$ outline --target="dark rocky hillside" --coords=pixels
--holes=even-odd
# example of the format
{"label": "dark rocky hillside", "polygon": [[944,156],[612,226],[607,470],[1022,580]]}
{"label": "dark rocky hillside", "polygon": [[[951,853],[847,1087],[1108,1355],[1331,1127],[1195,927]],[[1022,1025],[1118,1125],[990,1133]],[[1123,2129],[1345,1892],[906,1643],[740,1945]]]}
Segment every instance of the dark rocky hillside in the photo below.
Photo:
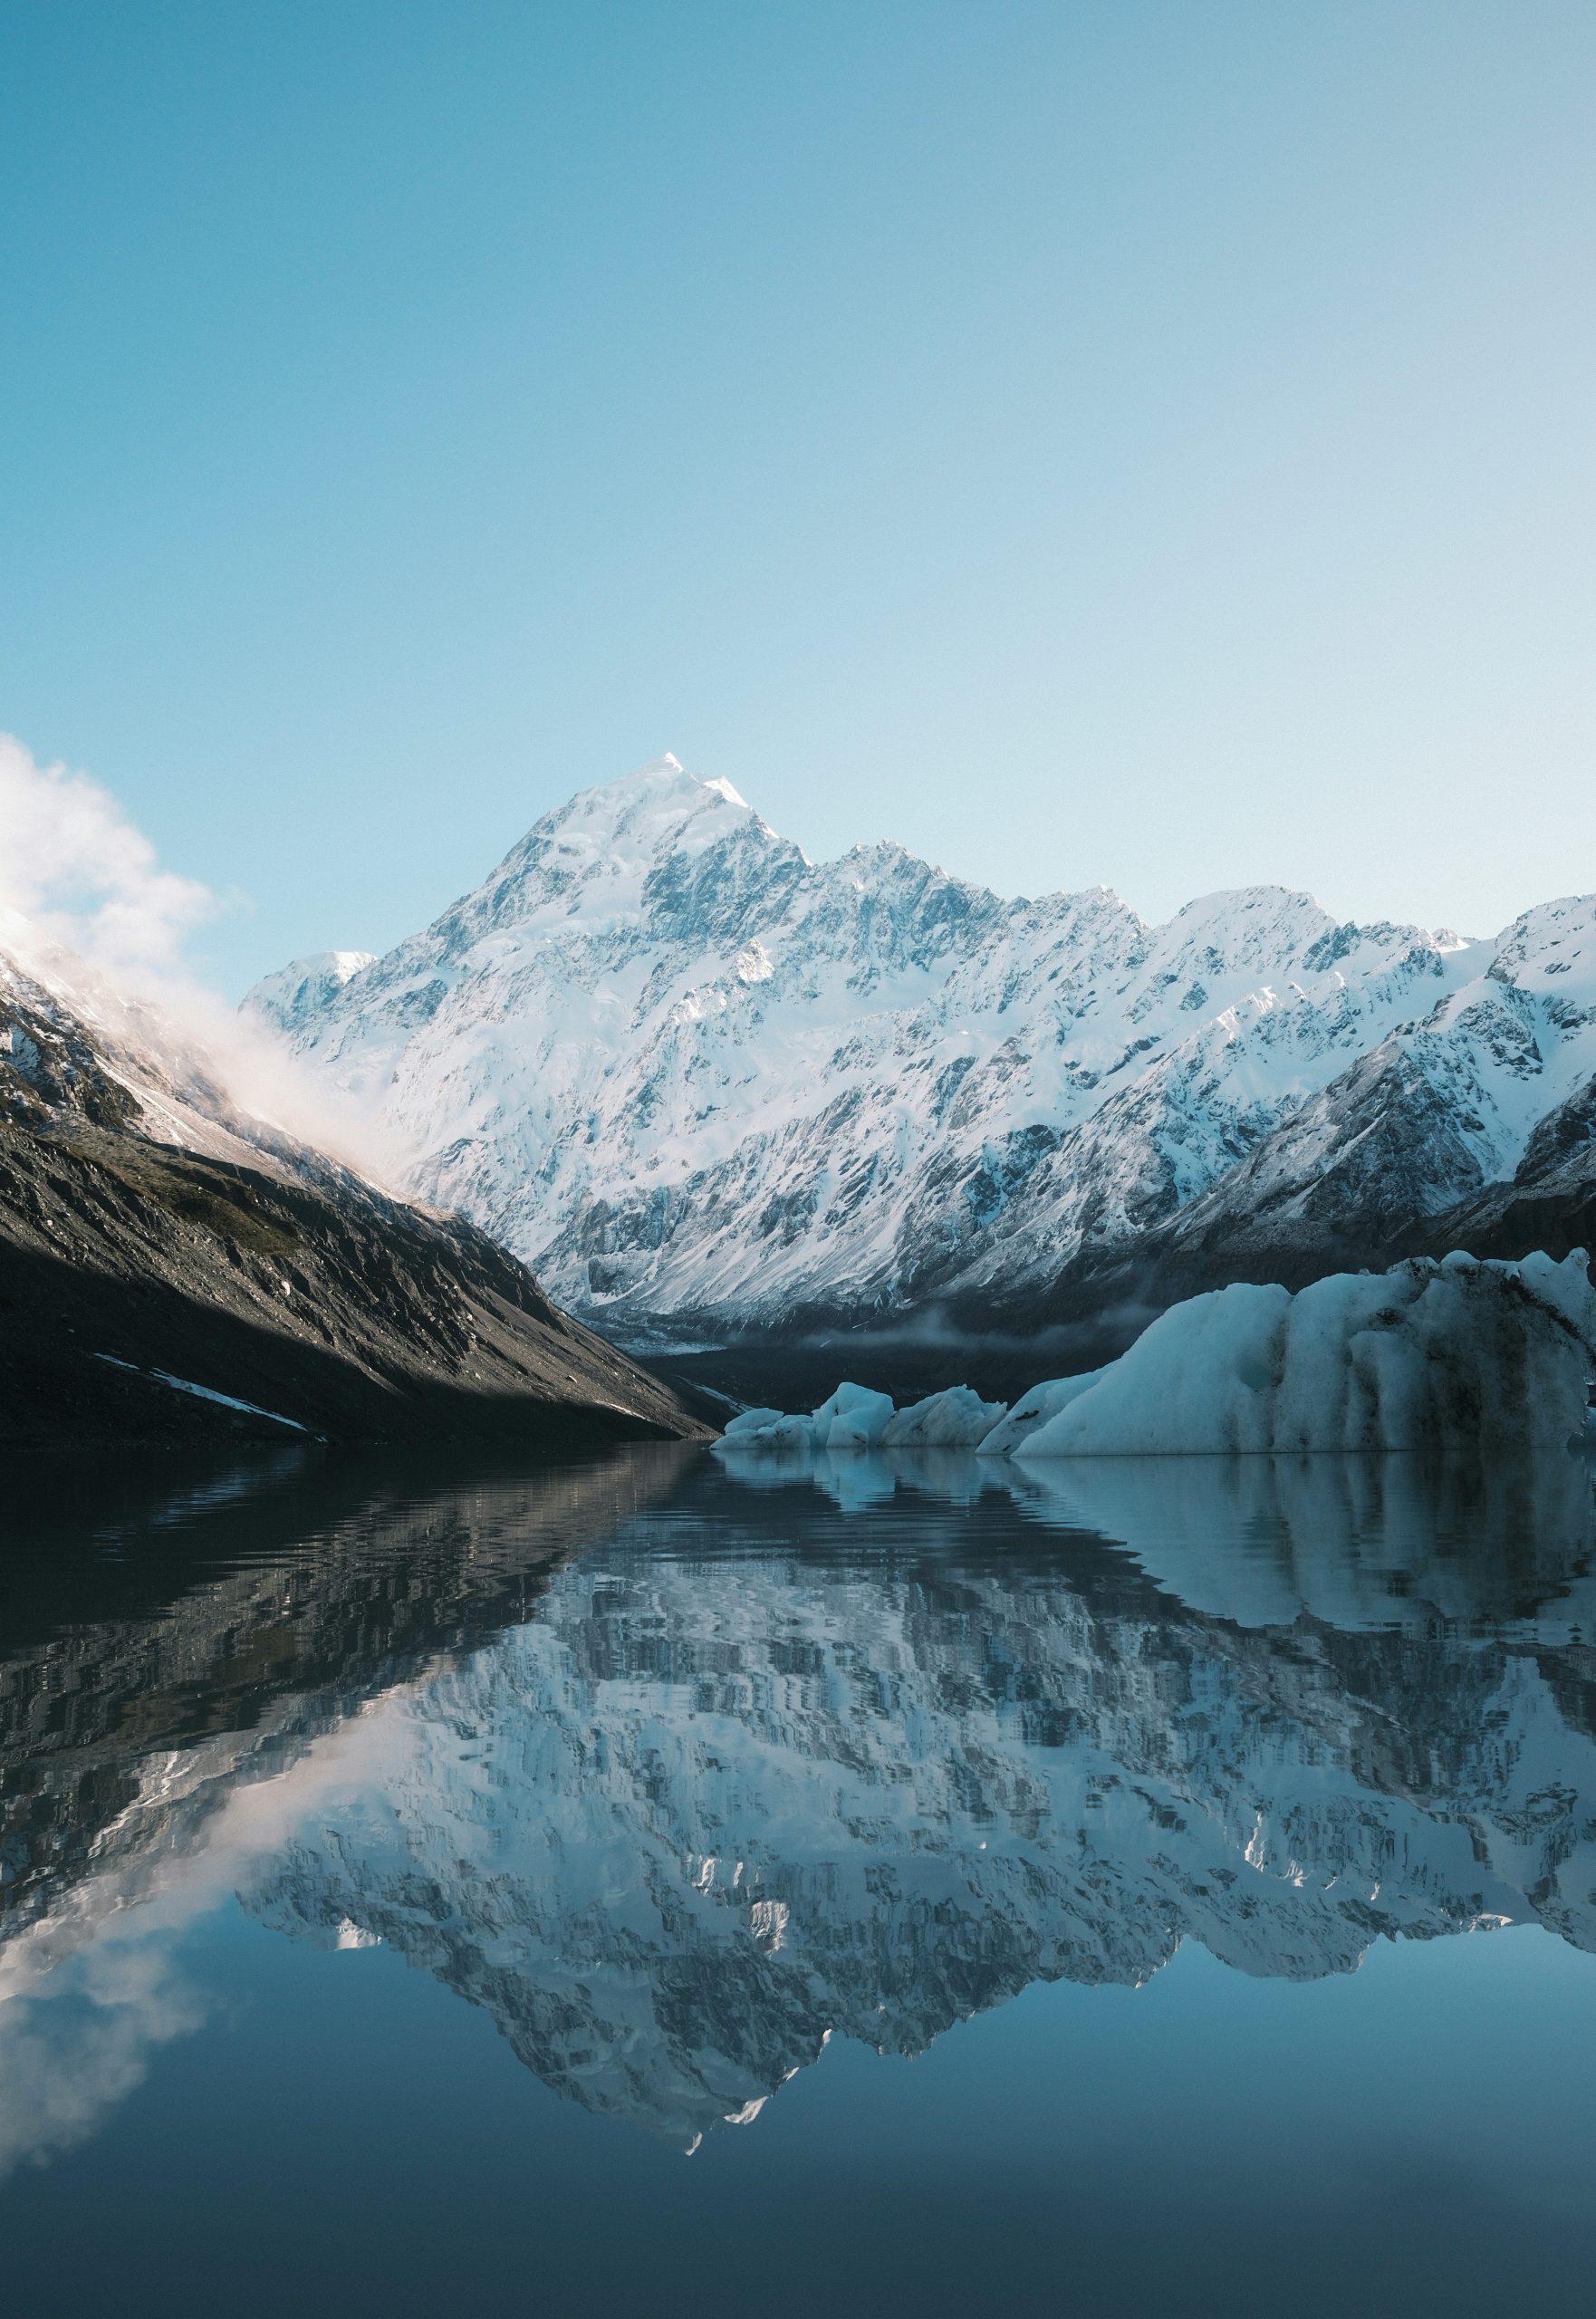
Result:
{"label": "dark rocky hillside", "polygon": [[[667,1389],[553,1306],[522,1265],[463,1219],[396,1200],[351,1171],[238,1118],[217,1089],[191,1069],[179,1081],[94,1030],[47,988],[7,969],[0,984],[0,1443],[111,1439],[161,1441],[232,1435],[338,1440],[497,1438],[549,1447],[625,1437],[690,1437],[704,1430]],[[187,1148],[149,1131],[188,1121]]]}

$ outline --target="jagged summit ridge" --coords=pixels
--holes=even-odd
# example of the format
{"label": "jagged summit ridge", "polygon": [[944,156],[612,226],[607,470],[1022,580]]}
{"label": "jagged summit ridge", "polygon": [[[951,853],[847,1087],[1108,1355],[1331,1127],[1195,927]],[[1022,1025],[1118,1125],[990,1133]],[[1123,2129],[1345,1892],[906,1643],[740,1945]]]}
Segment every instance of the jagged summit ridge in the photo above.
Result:
{"label": "jagged summit ridge", "polygon": [[250,995],[308,1063],[369,1104],[417,1155],[415,1186],[505,1237],[562,1297],[620,1332],[774,1323],[803,1310],[859,1313],[949,1296],[1004,1301],[1128,1255],[1202,1210],[1210,1235],[1240,1227],[1212,1207],[1250,1166],[1254,1190],[1345,1262],[1351,1212],[1429,1216],[1514,1173],[1536,1125],[1596,1073],[1596,907],[1589,898],[1541,905],[1490,943],[1401,924],[1339,922],[1308,894],[1264,885],[1205,896],[1152,927],[1106,887],[1006,900],[883,842],[817,864],[724,783],[702,783],[668,756],[545,814],[485,880],[419,934],[341,979],[303,961]]}

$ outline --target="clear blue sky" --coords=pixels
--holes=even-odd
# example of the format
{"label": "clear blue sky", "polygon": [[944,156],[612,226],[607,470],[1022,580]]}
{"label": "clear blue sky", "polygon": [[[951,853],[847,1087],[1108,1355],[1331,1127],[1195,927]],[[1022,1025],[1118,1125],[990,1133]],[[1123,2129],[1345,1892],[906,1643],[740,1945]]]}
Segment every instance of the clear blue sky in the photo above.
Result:
{"label": "clear blue sky", "polygon": [[1009,891],[1109,881],[1150,915],[1211,887],[1270,877],[1312,887],[1332,909],[1494,927],[1537,897],[1596,885],[1596,8],[1579,5],[1279,5],[807,0],[801,5],[533,5],[14,0],[0,18],[1,726],[112,788],[175,869],[249,898],[207,937],[212,967],[234,988],[296,950],[397,939],[475,880],[543,809],[667,749],[736,785],[815,855],[887,834]]}

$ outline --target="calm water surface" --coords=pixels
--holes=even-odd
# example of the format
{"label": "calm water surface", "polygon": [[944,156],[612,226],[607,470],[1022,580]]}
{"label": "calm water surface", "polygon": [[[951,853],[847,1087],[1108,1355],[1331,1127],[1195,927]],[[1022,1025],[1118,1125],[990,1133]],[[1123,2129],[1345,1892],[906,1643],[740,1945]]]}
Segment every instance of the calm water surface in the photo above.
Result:
{"label": "calm water surface", "polygon": [[1596,2276],[1596,1561],[1590,1471],[1573,1459],[1485,1474],[1390,1461],[1099,1463],[1035,1484],[966,1457],[723,1469],[703,1452],[657,1448],[538,1473],[447,1474],[285,1456],[224,1471],[12,1476],[0,1524],[0,2245],[10,2307],[36,2314],[684,2314],[1586,2313]]}

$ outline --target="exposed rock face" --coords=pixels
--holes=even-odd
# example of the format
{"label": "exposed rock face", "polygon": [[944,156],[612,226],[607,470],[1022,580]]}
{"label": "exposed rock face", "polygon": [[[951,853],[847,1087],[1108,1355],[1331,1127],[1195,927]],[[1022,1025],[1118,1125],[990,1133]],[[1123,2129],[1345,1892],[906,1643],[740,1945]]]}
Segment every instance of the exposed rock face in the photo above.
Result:
{"label": "exposed rock face", "polygon": [[0,1442],[77,1437],[164,1439],[220,1432],[353,1438],[504,1434],[543,1441],[701,1430],[665,1390],[549,1304],[524,1266],[466,1221],[411,1206],[238,1110],[199,1057],[137,1010],[117,1006],[95,1023],[59,991],[0,958]]}
{"label": "exposed rock face", "polygon": [[[315,1547],[192,1588],[155,1627],[130,1615],[12,1652],[0,1698],[29,1761],[25,1810],[13,1824],[12,1937],[0,1947],[0,1981],[23,1985],[148,1896],[180,1920],[181,1877],[227,1823],[230,1798],[275,1772],[282,1832],[227,1869],[251,1910],[285,1931],[336,1947],[385,1941],[490,2015],[522,2061],[572,2100],[678,2139],[745,2122],[835,2034],[908,2053],[1037,1979],[1140,1983],[1192,1939],[1242,1972],[1303,1977],[1349,1971],[1380,1936],[1428,1938],[1531,1921],[1596,1950],[1596,1738],[1590,1479],[1578,1462],[1431,1477],[1415,1460],[1205,1461],[1197,1476],[1130,1460],[1072,1477],[1066,1498],[1014,1494],[984,1460],[889,1464],[868,1549],[812,1488],[745,1494],[689,1462],[665,1504],[645,1486],[626,1505],[612,1466],[569,1516],[565,1542],[591,1551],[561,1564],[559,1523],[534,1495],[517,1603],[514,1496],[476,1489],[328,1521]],[[323,1737],[341,1730],[358,1747],[332,1787],[310,1776]],[[278,1602],[301,1653],[285,1675],[271,1665]],[[149,1684],[149,1718],[133,1733],[120,1707],[130,1683]],[[1052,1509],[1071,1532],[1067,1552],[1043,1534]],[[595,1535],[607,1492],[614,1535]]]}
{"label": "exposed rock face", "polygon": [[945,1304],[957,1318],[1061,1312],[1116,1279],[1153,1302],[1249,1271],[1297,1279],[1385,1256],[1398,1236],[1513,1176],[1537,1126],[1596,1074],[1596,902],[1560,902],[1529,912],[1493,943],[1394,925],[1339,925],[1305,895],[1262,887],[1205,898],[1154,929],[1105,890],[1010,902],[882,844],[816,866],[720,783],[698,783],[671,759],[548,814],[485,882],[424,932],[347,977],[312,960],[272,978],[247,1001],[320,1070],[369,1103],[418,1153],[415,1181],[427,1197],[457,1205],[534,1264],[558,1298],[636,1342]]}

